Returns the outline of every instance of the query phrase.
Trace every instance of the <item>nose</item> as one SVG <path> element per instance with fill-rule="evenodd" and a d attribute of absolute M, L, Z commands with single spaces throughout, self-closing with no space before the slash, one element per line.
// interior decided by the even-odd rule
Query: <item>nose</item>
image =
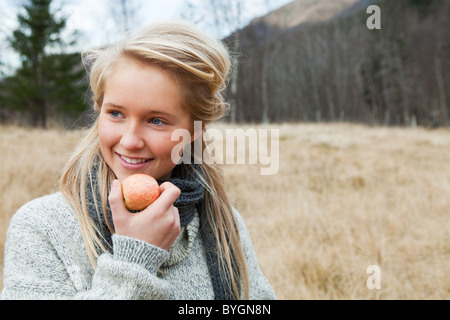
<path fill-rule="evenodd" d="M 121 138 L 120 143 L 125 149 L 130 150 L 138 150 L 143 148 L 145 144 L 142 135 L 141 131 L 138 124 L 137 123 L 133 123 L 128 126 L 127 127 Z"/>

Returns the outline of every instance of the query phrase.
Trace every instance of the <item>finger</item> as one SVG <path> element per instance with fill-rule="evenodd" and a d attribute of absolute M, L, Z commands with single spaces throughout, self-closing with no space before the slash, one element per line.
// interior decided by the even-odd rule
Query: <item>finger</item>
<path fill-rule="evenodd" d="M 161 194 L 166 193 L 167 193 L 166 196 L 169 195 L 170 195 L 175 198 L 172 200 L 174 201 L 178 198 L 181 193 L 181 190 L 171 182 L 165 182 L 161 184 L 160 187 Z"/>
<path fill-rule="evenodd" d="M 164 216 L 166 222 L 168 227 L 169 227 L 171 234 L 173 234 L 176 238 L 180 232 L 181 227 L 180 224 L 180 217 L 178 209 L 174 206 L 172 205 L 169 209 Z"/>
<path fill-rule="evenodd" d="M 114 223 L 116 223 L 116 220 L 125 215 L 129 212 L 128 211 L 124 203 L 121 187 L 121 184 L 119 180 L 113 180 L 111 186 L 111 190 L 109 195 L 108 198 Z"/>
<path fill-rule="evenodd" d="M 162 214 L 168 211 L 169 209 L 180 195 L 181 193 L 180 189 L 173 184 L 169 182 L 164 182 L 160 187 L 161 193 L 159 197 L 148 207 Z"/>
<path fill-rule="evenodd" d="M 178 209 L 176 207 L 172 207 L 175 209 L 171 212 L 173 212 L 174 220 L 174 225 L 177 226 L 177 231 L 179 234 L 180 230 L 180 217 Z"/>

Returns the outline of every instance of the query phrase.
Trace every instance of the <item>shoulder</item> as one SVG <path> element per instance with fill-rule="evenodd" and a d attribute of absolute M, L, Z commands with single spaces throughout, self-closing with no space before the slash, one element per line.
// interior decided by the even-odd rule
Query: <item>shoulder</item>
<path fill-rule="evenodd" d="M 244 220 L 242 216 L 237 209 L 233 207 L 233 213 L 238 227 L 241 240 L 244 249 L 248 249 L 253 250 L 252 247 L 253 247 L 251 238 L 248 229 Z"/>
<path fill-rule="evenodd" d="M 32 226 L 35 228 L 51 228 L 58 225 L 69 227 L 72 223 L 76 221 L 75 211 L 73 209 L 61 192 L 58 192 L 37 198 L 28 202 L 18 209 L 11 219 L 10 222 L 10 228 L 14 228 L 16 226 Z"/>
<path fill-rule="evenodd" d="M 247 227 L 243 218 L 237 209 L 233 207 L 233 209 L 232 207 L 233 213 L 240 231 L 243 232 L 248 232 L 247 229 Z"/>
<path fill-rule="evenodd" d="M 21 258 L 25 255 L 33 256 L 37 259 L 41 259 L 44 257 L 48 260 L 52 253 L 57 253 L 61 259 L 67 259 L 67 255 L 74 255 L 77 251 L 78 244 L 82 242 L 81 228 L 75 211 L 62 194 L 58 192 L 35 199 L 23 205 L 14 215 L 11 219 L 8 228 L 6 238 L 5 252 L 17 258 L 18 254 Z M 35 257 L 39 251 L 40 257 Z"/>
<path fill-rule="evenodd" d="M 236 218 L 240 233 L 241 241 L 242 246 L 246 260 L 250 283 L 250 299 L 264 300 L 271 299 L 275 299 L 276 297 L 272 288 L 267 279 L 262 272 L 259 266 L 255 251 L 252 242 L 251 238 L 243 218 L 237 210 L 233 207 L 233 212 Z"/>
<path fill-rule="evenodd" d="M 62 214 L 60 213 L 74 213 L 72 208 L 61 192 L 51 194 L 47 195 L 37 198 L 26 203 L 22 207 L 21 206 L 11 219 L 14 220 L 30 219 L 34 221 L 37 220 L 44 220 L 53 218 Z"/>

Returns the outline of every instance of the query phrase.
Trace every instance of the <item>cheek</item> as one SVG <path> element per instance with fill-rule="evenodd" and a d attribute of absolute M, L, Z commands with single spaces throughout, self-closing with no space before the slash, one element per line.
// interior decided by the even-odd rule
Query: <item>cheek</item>
<path fill-rule="evenodd" d="M 99 124 L 98 131 L 101 149 L 103 153 L 104 153 L 117 143 L 117 139 L 121 139 L 118 136 L 118 131 L 113 129 L 108 123 L 104 121 L 103 122 L 101 118 L 99 120 Z M 105 153 L 104 156 L 106 156 Z"/>
<path fill-rule="evenodd" d="M 148 144 L 153 154 L 157 157 L 161 159 L 169 159 L 171 158 L 171 154 L 173 149 L 177 143 L 176 141 L 171 141 L 171 135 L 160 135 L 162 136 L 155 137 L 155 136 L 150 139 L 149 138 Z"/>

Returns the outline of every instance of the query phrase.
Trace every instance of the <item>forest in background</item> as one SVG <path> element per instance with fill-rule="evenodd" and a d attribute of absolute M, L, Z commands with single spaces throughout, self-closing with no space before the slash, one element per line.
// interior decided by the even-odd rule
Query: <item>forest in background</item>
<path fill-rule="evenodd" d="M 373 125 L 399 125 L 448 126 L 450 122 L 450 1 L 434 0 L 371 1 L 381 9 L 381 29 L 369 30 L 365 24 L 370 15 L 366 13 L 367 6 L 360 3 L 339 12 L 327 21 L 304 23 L 286 28 L 279 28 L 273 20 L 288 19 L 296 15 L 294 2 L 256 21 L 227 39 L 230 44 L 239 41 L 240 47 L 239 65 L 234 94 L 229 93 L 235 108 L 233 117 L 238 121 L 255 123 L 295 121 L 310 122 L 337 121 L 363 123 Z"/>
<path fill-rule="evenodd" d="M 295 0 L 239 29 L 223 40 L 233 53 L 235 65 L 226 96 L 232 107 L 228 120 L 237 123 L 311 122 L 355 122 L 373 125 L 438 127 L 450 125 L 450 1 L 436 0 L 398 0 L 394 1 L 344 0 Z M 41 20 L 42 38 L 28 39 L 13 38 L 12 44 L 22 51 L 22 67 L 13 75 L 0 80 L 0 123 L 12 123 L 43 128 L 56 123 L 71 128 L 85 125 L 91 121 L 88 87 L 79 53 L 33 56 L 28 50 L 35 44 L 55 46 L 60 40 L 58 34 L 64 27 L 64 19 L 59 20 L 41 13 L 20 18 L 21 28 L 36 26 L 32 19 Z M 368 30 L 366 23 L 370 16 L 365 9 L 375 3 L 381 10 L 381 29 Z M 50 4 L 52 0 L 30 0 L 29 3 L 45 3 Z M 316 19 L 326 10 L 329 16 Z M 302 20 L 297 18 L 307 13 L 309 17 Z M 223 2 L 210 0 L 211 4 L 219 4 Z M 53 26 L 51 30 L 43 31 L 48 25 Z"/>

